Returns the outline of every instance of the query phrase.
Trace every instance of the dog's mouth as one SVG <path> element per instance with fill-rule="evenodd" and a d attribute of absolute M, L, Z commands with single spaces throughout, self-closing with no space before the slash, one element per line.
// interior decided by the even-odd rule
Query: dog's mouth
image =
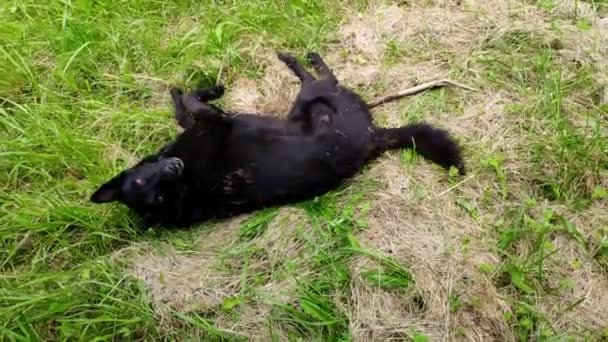
<path fill-rule="evenodd" d="M 164 159 L 161 161 L 162 165 L 161 170 L 161 174 L 164 179 L 173 179 L 181 175 L 184 169 L 184 165 L 183 161 L 179 158 L 175 157 Z"/>

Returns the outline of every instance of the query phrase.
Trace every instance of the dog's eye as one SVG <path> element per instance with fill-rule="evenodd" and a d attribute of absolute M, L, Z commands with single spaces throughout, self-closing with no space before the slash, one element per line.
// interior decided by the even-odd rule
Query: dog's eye
<path fill-rule="evenodd" d="M 138 177 L 135 181 L 135 183 L 138 187 L 142 187 L 145 183 L 143 179 L 139 178 Z"/>

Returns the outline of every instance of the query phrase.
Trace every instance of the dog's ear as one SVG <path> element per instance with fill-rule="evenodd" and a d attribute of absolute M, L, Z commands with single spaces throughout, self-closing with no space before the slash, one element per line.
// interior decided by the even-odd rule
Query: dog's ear
<path fill-rule="evenodd" d="M 122 173 L 115 177 L 97 189 L 91 196 L 90 201 L 94 203 L 105 203 L 112 202 L 117 200 L 119 196 L 124 176 Z"/>

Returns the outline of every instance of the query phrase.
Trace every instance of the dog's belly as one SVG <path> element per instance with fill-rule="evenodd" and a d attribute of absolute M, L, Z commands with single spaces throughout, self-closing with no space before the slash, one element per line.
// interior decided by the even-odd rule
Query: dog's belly
<path fill-rule="evenodd" d="M 332 133 L 322 138 L 285 137 L 256 144 L 238 140 L 227 143 L 225 158 L 222 163 L 226 168 L 222 173 L 222 191 L 227 205 L 252 207 L 296 202 L 309 199 L 323 194 L 335 188 L 345 179 L 359 171 L 364 163 L 362 151 L 353 148 L 343 136 Z"/>

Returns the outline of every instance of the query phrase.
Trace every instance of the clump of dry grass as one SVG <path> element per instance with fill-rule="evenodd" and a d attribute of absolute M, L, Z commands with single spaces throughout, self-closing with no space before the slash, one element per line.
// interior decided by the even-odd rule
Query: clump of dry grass
<path fill-rule="evenodd" d="M 269 337 L 266 325 L 272 311 L 274 301 L 285 302 L 293 301 L 293 294 L 296 279 L 272 276 L 279 271 L 274 268 L 292 259 L 298 269 L 298 276 L 304 278 L 315 270 L 307 269 L 305 244 L 301 237 L 304 231 L 311 229 L 301 211 L 294 208 L 282 208 L 263 233 L 246 242 L 238 237 L 248 214 L 229 220 L 228 224 L 213 228 L 213 232 L 206 232 L 195 245 L 200 252 L 180 253 L 169 246 L 160 251 L 147 248 L 133 264 L 130 274 L 144 282 L 149 290 L 154 308 L 169 330 L 174 322 L 170 319 L 173 310 L 185 313 L 198 313 L 213 314 L 215 318 L 215 326 L 219 329 L 239 335 L 245 333 L 254 338 L 263 340 Z M 236 300 L 241 308 L 241 314 L 236 317 L 224 309 L 232 300 Z M 243 286 L 259 274 L 262 278 L 255 280 L 255 290 L 244 292 Z M 274 329 L 273 334 L 282 334 L 281 329 Z M 242 258 L 247 255 L 246 261 Z"/>
<path fill-rule="evenodd" d="M 143 280 L 148 287 L 155 307 L 159 312 L 163 312 L 162 305 L 166 305 L 173 309 L 187 312 L 202 307 L 212 308 L 221 304 L 223 299 L 233 296 L 238 293 L 239 275 L 226 272 L 219 271 L 217 256 L 225 248 L 236 243 L 238 226 L 243 222 L 243 217 L 238 217 L 220 229 L 208 233 L 200 242 L 199 248 L 202 252 L 193 254 L 182 254 L 168 246 L 160 252 L 153 249 L 147 249 L 134 263 L 131 274 Z"/>

